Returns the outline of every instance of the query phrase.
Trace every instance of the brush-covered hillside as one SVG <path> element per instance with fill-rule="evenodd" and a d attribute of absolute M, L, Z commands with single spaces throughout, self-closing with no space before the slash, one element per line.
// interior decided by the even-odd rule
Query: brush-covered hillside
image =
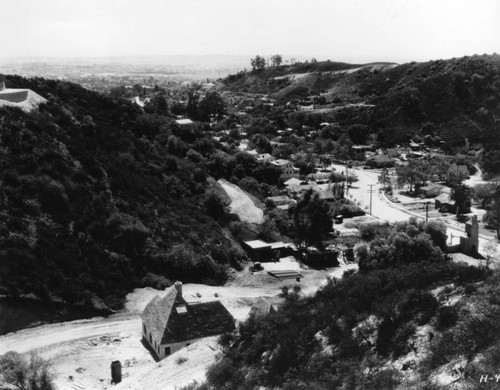
<path fill-rule="evenodd" d="M 398 65 L 387 63 L 356 65 L 328 62 L 323 62 L 274 67 L 229 76 L 223 81 L 231 91 L 264 93 L 280 102 L 308 101 L 316 103 L 318 109 L 302 114 L 310 116 L 324 116 L 317 121 L 324 119 L 348 125 L 356 123 L 368 126 L 367 130 L 383 147 L 406 142 L 412 139 L 425 141 L 429 146 L 438 145 L 453 153 L 475 153 L 483 148 L 482 165 L 486 172 L 496 173 L 500 171 L 500 56 L 494 54 Z M 355 103 L 365 103 L 357 109 L 352 109 Z"/>
<path fill-rule="evenodd" d="M 453 261 L 441 250 L 446 244 L 446 229 L 443 223 L 424 223 L 412 220 L 390 227 L 370 228 L 375 237 L 358 248 L 359 272 L 346 272 L 341 280 L 332 279 L 313 296 L 303 296 L 297 283 L 293 289 L 283 289 L 285 303 L 274 312 L 264 315 L 254 313 L 235 333 L 219 338 L 224 351 L 219 361 L 208 370 L 206 383 L 189 388 L 198 390 L 261 389 L 300 390 L 359 389 L 404 390 L 489 388 L 480 382 L 481 375 L 491 375 L 499 370 L 500 328 L 499 274 L 484 267 L 475 267 Z"/>
<path fill-rule="evenodd" d="M 206 168 L 206 156 L 226 154 L 198 128 L 181 131 L 169 117 L 147 114 L 131 103 L 112 99 L 70 83 L 40 79 L 26 79 L 10 76 L 6 81 L 9 88 L 28 88 L 49 100 L 31 113 L 12 108 L 0 108 L 0 294 L 11 296 L 24 296 L 32 294 L 41 299 L 89 305 L 101 308 L 119 308 L 128 292 L 140 285 L 163 287 L 173 280 L 220 284 L 226 280 L 228 267 L 237 266 L 242 251 L 223 226 L 232 217 L 225 212 L 220 190 Z"/>

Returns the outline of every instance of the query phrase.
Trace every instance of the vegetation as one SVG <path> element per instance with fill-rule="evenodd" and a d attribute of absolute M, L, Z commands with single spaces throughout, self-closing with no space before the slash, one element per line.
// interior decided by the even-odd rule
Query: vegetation
<path fill-rule="evenodd" d="M 22 390 L 55 390 L 55 386 L 53 383 L 49 364 L 36 355 L 24 356 L 16 352 L 8 352 L 0 356 L 0 388 L 12 388 Z"/>
<path fill-rule="evenodd" d="M 301 297 L 299 290 L 286 293 L 286 302 L 278 312 L 264 317 L 251 315 L 229 342 L 224 343 L 225 349 L 222 359 L 208 370 L 206 383 L 198 388 L 207 389 L 250 389 L 261 386 L 271 388 L 278 387 L 283 389 L 380 388 L 388 389 L 396 387 L 402 378 L 389 363 L 414 348 L 414 336 L 417 329 L 427 324 L 447 329 L 458 321 L 452 310 L 444 308 L 429 290 L 439 285 L 455 282 L 462 285 L 482 280 L 488 275 L 487 271 L 446 261 L 434 263 L 422 259 L 417 263 L 402 262 L 394 267 L 347 274 L 340 280 L 332 280 L 313 297 Z M 493 340 L 497 337 L 491 332 L 487 337 Z M 483 342 L 477 351 L 488 347 Z M 424 371 L 423 384 L 429 371 Z M 437 346 L 436 354 L 442 352 Z"/>
<path fill-rule="evenodd" d="M 147 284 L 164 287 L 169 281 L 179 279 L 210 283 L 220 283 L 226 280 L 226 268 L 237 265 L 243 253 L 224 229 L 231 220 L 224 208 L 218 210 L 211 199 L 212 185 L 207 179 L 210 174 L 222 171 L 218 178 L 237 174 L 239 156 L 231 167 L 216 165 L 218 153 L 223 153 L 203 132 L 203 123 L 188 131 L 179 129 L 169 116 L 145 113 L 134 105 L 86 90 L 74 84 L 40 79 L 25 80 L 19 77 L 7 77 L 11 87 L 29 88 L 48 98 L 48 102 L 29 114 L 13 108 L 1 108 L 2 133 L 0 139 L 1 166 L 0 185 L 0 293 L 15 297 L 33 292 L 39 299 L 60 301 L 104 309 L 121 307 L 124 297 L 133 287 Z M 259 171 L 253 163 L 252 174 L 267 177 L 266 167 Z"/>

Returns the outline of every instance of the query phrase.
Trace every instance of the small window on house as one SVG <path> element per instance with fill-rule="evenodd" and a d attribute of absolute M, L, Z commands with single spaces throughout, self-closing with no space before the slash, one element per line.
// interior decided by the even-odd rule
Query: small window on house
<path fill-rule="evenodd" d="M 151 344 L 152 342 L 152 336 L 150 333 L 149 338 Z"/>
<path fill-rule="evenodd" d="M 186 343 L 186 346 L 188 346 L 192 343 Z"/>
<path fill-rule="evenodd" d="M 165 355 L 170 355 L 170 347 L 165 347 Z"/>
<path fill-rule="evenodd" d="M 143 333 L 146 334 L 147 334 L 146 327 L 144 323 L 143 325 Z"/>

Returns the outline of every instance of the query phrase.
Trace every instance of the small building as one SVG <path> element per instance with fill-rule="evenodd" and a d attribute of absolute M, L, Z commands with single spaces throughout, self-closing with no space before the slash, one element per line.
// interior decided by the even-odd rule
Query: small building
<path fill-rule="evenodd" d="M 247 252 L 248 255 L 252 261 L 256 262 L 260 262 L 271 261 L 273 257 L 271 249 L 271 245 L 261 240 L 253 240 L 249 241 L 244 241 L 244 248 Z"/>
<path fill-rule="evenodd" d="M 323 267 L 334 267 L 339 265 L 338 259 L 339 251 L 336 249 L 328 248 L 322 251 L 321 251 L 315 247 L 308 247 L 301 250 L 302 254 L 302 259 L 304 262 L 314 266 Z"/>
<path fill-rule="evenodd" d="M 373 151 L 373 146 L 371 145 L 353 145 L 351 148 L 352 158 L 355 160 L 360 161 L 364 161 L 366 156 L 367 151 L 368 152 Z"/>
<path fill-rule="evenodd" d="M 318 193 L 320 199 L 322 199 L 328 206 L 331 213 L 335 212 L 337 208 L 339 200 L 344 198 L 344 183 L 335 183 L 327 185 L 327 188 L 318 189 L 316 192 Z"/>
<path fill-rule="evenodd" d="M 187 118 L 182 118 L 184 119 L 179 119 L 175 120 L 176 124 L 182 129 L 191 129 L 194 127 L 194 123 L 191 119 Z"/>
<path fill-rule="evenodd" d="M 437 209 L 441 212 L 446 212 L 453 213 L 457 210 L 456 209 L 455 203 L 450 200 L 450 196 L 449 193 L 444 192 L 446 193 L 442 193 L 435 198 L 435 208 Z"/>
<path fill-rule="evenodd" d="M 293 163 L 288 160 L 282 159 L 279 159 L 275 160 L 270 162 L 270 163 L 275 166 L 279 168 L 281 171 L 280 179 L 284 181 L 291 178 L 300 176 L 299 175 L 297 169 L 294 168 Z"/>
<path fill-rule="evenodd" d="M 458 178 L 463 179 L 470 177 L 468 169 L 466 165 L 459 165 L 455 163 L 452 163 L 448 169 L 447 173 L 447 177 L 452 177 L 454 176 Z"/>
<path fill-rule="evenodd" d="M 142 314 L 142 338 L 154 352 L 155 356 L 160 360 L 194 342 L 206 337 L 218 335 L 235 330 L 235 322 L 233 317 L 220 301 L 215 301 L 200 303 L 189 303 L 184 300 L 182 293 L 182 283 L 176 282 L 168 291 L 164 297 L 157 296 L 148 303 Z"/>
<path fill-rule="evenodd" d="M 265 200 L 266 204 L 270 203 L 276 207 L 285 210 L 287 210 L 291 204 L 295 203 L 295 200 L 294 200 L 289 197 L 285 195 L 280 195 L 282 196 L 277 196 L 267 197 Z"/>
<path fill-rule="evenodd" d="M 419 190 L 419 194 L 424 197 L 429 198 L 438 197 L 436 196 L 440 195 L 444 186 L 439 184 L 432 183 L 425 186 L 420 187 Z"/>
<path fill-rule="evenodd" d="M 376 168 L 387 168 L 394 167 L 395 165 L 395 159 L 391 158 L 387 155 L 377 155 L 367 160 L 366 165 Z"/>
<path fill-rule="evenodd" d="M 274 160 L 275 158 L 271 155 L 267 153 L 262 153 L 264 154 L 257 154 L 256 157 L 257 161 L 262 162 L 269 162 Z"/>

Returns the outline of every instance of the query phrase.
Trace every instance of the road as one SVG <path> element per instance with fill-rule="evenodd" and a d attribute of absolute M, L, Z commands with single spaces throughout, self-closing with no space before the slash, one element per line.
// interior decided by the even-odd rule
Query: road
<path fill-rule="evenodd" d="M 359 178 L 358 182 L 353 183 L 353 187 L 348 190 L 348 198 L 352 194 L 352 199 L 360 203 L 361 206 L 368 214 L 369 210 L 370 200 L 369 185 L 373 185 L 372 200 L 372 216 L 383 221 L 394 222 L 407 220 L 413 216 L 421 219 L 426 218 L 419 214 L 406 210 L 400 204 L 396 204 L 388 200 L 381 191 L 381 186 L 378 182 L 379 170 L 368 170 L 353 168 L 349 168 L 349 174 L 353 173 Z M 460 236 L 465 236 L 464 224 L 454 220 L 449 220 L 442 218 L 437 218 L 437 220 L 441 220 L 447 225 L 447 233 L 450 245 L 460 244 Z M 479 252 L 482 253 L 485 246 L 495 240 L 488 236 L 480 234 L 479 239 Z M 469 183 L 474 184 L 481 184 L 485 182 L 480 179 L 481 173 L 479 170 Z M 345 166 L 337 165 L 332 166 L 339 172 L 345 172 Z M 496 241 L 497 253 L 500 253 L 500 244 Z"/>

